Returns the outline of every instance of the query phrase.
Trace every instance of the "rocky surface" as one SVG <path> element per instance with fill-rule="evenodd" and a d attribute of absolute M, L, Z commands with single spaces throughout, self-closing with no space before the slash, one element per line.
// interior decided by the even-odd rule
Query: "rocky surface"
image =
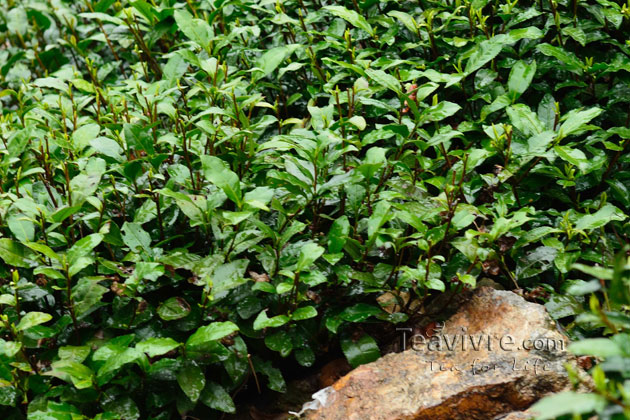
<path fill-rule="evenodd" d="M 569 382 L 563 366 L 569 359 L 566 349 L 568 341 L 556 328 L 543 306 L 529 302 L 511 292 L 484 287 L 476 290 L 470 300 L 431 337 L 416 336 L 411 339 L 412 347 L 401 353 L 389 354 L 375 362 L 361 366 L 339 380 L 333 385 L 319 409 L 306 411 L 305 417 L 310 420 L 439 420 L 511 418 L 529 418 L 522 411 L 546 394 L 562 390 Z"/>

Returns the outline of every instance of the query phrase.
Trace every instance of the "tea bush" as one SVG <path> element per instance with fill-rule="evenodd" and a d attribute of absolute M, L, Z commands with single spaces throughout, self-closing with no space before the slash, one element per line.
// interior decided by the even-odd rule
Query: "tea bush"
<path fill-rule="evenodd" d="M 481 0 L 357 1 L 328 4 L 318 0 L 121 0 L 4 0 L 0 9 L 0 405 L 3 419 L 125 419 L 218 418 L 235 410 L 234 398 L 245 387 L 287 388 L 282 374 L 314 365 L 338 348 L 353 366 L 376 359 L 393 324 L 411 323 L 423 315 L 420 309 L 442 291 L 475 287 L 477 280 L 487 276 L 509 288 L 538 290 L 555 316 L 564 319 L 576 315 L 587 293 L 602 294 L 611 276 L 596 274 L 602 281 L 574 298 L 566 290 L 582 289 L 592 271 L 613 268 L 614 255 L 628 242 L 630 197 L 630 82 L 629 5 L 619 0 Z M 628 374 L 604 378 L 614 390 L 582 412 L 630 407 Z M 628 305 L 613 307 L 627 329 Z M 616 287 L 628 289 L 629 278 L 621 276 Z"/>

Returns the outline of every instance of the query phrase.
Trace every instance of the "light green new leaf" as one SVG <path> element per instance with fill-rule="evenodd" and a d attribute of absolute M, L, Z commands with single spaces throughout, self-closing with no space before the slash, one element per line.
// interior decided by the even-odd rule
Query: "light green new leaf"
<path fill-rule="evenodd" d="M 226 162 L 215 156 L 202 156 L 201 159 L 203 169 L 206 179 L 218 187 L 222 189 L 229 199 L 233 201 L 240 209 L 243 204 L 239 177 L 232 171 L 231 171 Z"/>
<path fill-rule="evenodd" d="M 34 326 L 39 325 L 45 323 L 49 321 L 53 318 L 51 314 L 40 312 L 30 312 L 24 315 L 16 327 L 16 330 L 21 331 L 25 330 Z"/>
<path fill-rule="evenodd" d="M 447 101 L 443 101 L 435 105 L 430 107 L 423 111 L 421 117 L 423 123 L 430 122 L 435 122 L 440 121 L 453 115 L 462 108 L 461 106 L 452 102 Z"/>
<path fill-rule="evenodd" d="M 362 29 L 372 36 L 375 34 L 373 29 L 366 19 L 355 11 L 348 9 L 342 6 L 325 6 L 324 9 L 328 11 L 332 14 L 345 20 L 354 26 Z"/>
<path fill-rule="evenodd" d="M 25 257 L 25 247 L 22 245 L 10 239 L 6 238 L 0 238 L 0 257 L 7 264 L 12 266 L 19 267 L 27 268 L 31 266 L 27 259 Z"/>
<path fill-rule="evenodd" d="M 163 355 L 179 347 L 181 344 L 171 338 L 160 338 L 154 337 L 140 342 L 136 344 L 135 348 L 140 351 L 147 354 L 151 358 L 158 356 Z"/>
<path fill-rule="evenodd" d="M 596 117 L 600 115 L 604 111 L 600 108 L 595 107 L 586 110 L 580 111 L 576 111 L 574 110 L 568 113 L 566 118 L 560 127 L 559 132 L 559 136 L 561 139 L 580 131 L 581 127 L 589 122 Z"/>
<path fill-rule="evenodd" d="M 237 325 L 229 321 L 223 322 L 214 322 L 209 325 L 200 327 L 194 334 L 190 336 L 186 343 L 187 347 L 199 345 L 208 342 L 218 340 L 239 330 Z"/>
<path fill-rule="evenodd" d="M 589 166 L 589 161 L 586 155 L 581 150 L 577 149 L 573 149 L 567 146 L 558 146 L 560 145 L 554 147 L 554 151 L 564 160 L 576 166 L 583 172 L 587 170 Z"/>
<path fill-rule="evenodd" d="M 324 252 L 324 248 L 314 243 L 310 242 L 301 248 L 296 268 L 296 271 L 301 272 L 299 271 L 307 270 Z"/>
<path fill-rule="evenodd" d="M 291 319 L 295 321 L 309 319 L 317 316 L 318 313 L 314 306 L 307 306 L 305 307 L 299 308 L 295 310 L 291 316 Z"/>
<path fill-rule="evenodd" d="M 264 328 L 273 327 L 278 327 L 283 325 L 290 321 L 289 317 L 285 315 L 278 315 L 271 318 L 267 318 L 266 310 L 259 313 L 253 324 L 253 330 L 259 330 Z"/>
<path fill-rule="evenodd" d="M 624 351 L 620 346 L 612 340 L 608 338 L 590 338 L 586 339 L 582 339 L 569 345 L 568 350 L 575 355 L 590 355 L 602 358 L 605 358 L 613 356 L 624 356 Z"/>
<path fill-rule="evenodd" d="M 488 40 L 484 40 L 477 45 L 475 50 L 468 60 L 464 72 L 467 75 L 471 74 L 496 57 L 501 51 L 504 45 L 511 41 L 504 33 L 493 37 Z"/>
<path fill-rule="evenodd" d="M 573 54 L 562 48 L 556 47 L 546 43 L 540 45 L 536 48 L 543 54 L 547 56 L 551 56 L 557 59 L 564 64 L 568 70 L 574 73 L 582 75 L 584 68 L 584 64 Z"/>
<path fill-rule="evenodd" d="M 513 66 L 508 79 L 508 89 L 513 99 L 514 100 L 524 93 L 531 83 L 536 72 L 536 61 L 534 61 L 530 64 L 525 63 L 524 61 L 520 60 Z"/>
<path fill-rule="evenodd" d="M 609 222 L 615 220 L 619 221 L 624 220 L 627 218 L 623 211 L 611 204 L 607 203 L 595 213 L 581 216 L 574 227 L 578 230 L 592 230 L 604 226 Z"/>
<path fill-rule="evenodd" d="M 535 414 L 537 420 L 550 420 L 564 415 L 581 414 L 587 414 L 591 412 L 603 410 L 607 403 L 606 399 L 602 396 L 595 394 L 591 394 L 579 393 L 571 391 L 568 391 L 552 395 L 543 399 L 538 402 L 528 410 Z"/>
<path fill-rule="evenodd" d="M 382 70 L 372 69 L 368 69 L 365 71 L 368 76 L 378 84 L 391 90 L 395 92 L 399 95 L 402 93 L 400 82 L 393 76 L 388 74 Z"/>
<path fill-rule="evenodd" d="M 103 239 L 103 235 L 96 233 L 86 236 L 75 243 L 70 249 L 67 254 L 68 259 L 70 266 L 80 258 L 92 252 L 96 246 L 97 246 L 101 243 Z"/>
<path fill-rule="evenodd" d="M 44 373 L 44 375 L 53 376 L 72 383 L 77 389 L 81 389 L 90 388 L 93 384 L 94 373 L 91 369 L 77 361 L 71 360 L 60 360 L 55 362 L 51 365 L 52 370 Z"/>
<path fill-rule="evenodd" d="M 195 18 L 188 12 L 184 10 L 175 10 L 173 15 L 179 29 L 191 40 L 203 48 L 208 49 L 213 36 L 213 30 L 207 22 L 203 20 Z"/>
<path fill-rule="evenodd" d="M 140 250 L 143 250 L 149 254 L 153 253 L 152 252 L 150 247 L 151 239 L 150 235 L 144 230 L 140 224 L 136 223 L 125 222 L 121 230 L 122 230 L 124 242 L 132 251 L 137 252 Z"/>
<path fill-rule="evenodd" d="M 268 50 L 257 60 L 254 67 L 261 69 L 254 74 L 253 81 L 256 81 L 270 74 L 277 69 L 277 68 L 286 58 L 290 56 L 293 51 L 298 47 L 294 45 L 282 46 L 273 48 Z"/>

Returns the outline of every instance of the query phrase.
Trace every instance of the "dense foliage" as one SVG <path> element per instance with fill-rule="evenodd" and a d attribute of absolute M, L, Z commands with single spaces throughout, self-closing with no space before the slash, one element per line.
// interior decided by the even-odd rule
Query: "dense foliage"
<path fill-rule="evenodd" d="M 353 366 L 376 358 L 387 331 L 423 316 L 423 306 L 442 291 L 472 287 L 484 276 L 543 298 L 554 315 L 570 322 L 577 338 L 617 333 L 573 350 L 612 359 L 594 370 L 597 388 L 589 403 L 563 405 L 571 410 L 611 417 L 630 406 L 628 311 L 628 267 L 620 250 L 628 242 L 630 201 L 630 85 L 629 6 L 622 1 L 596 0 L 353 1 L 327 5 L 319 0 L 138 1 L 4 0 L 0 9 L 0 408 L 3 419 L 127 419 L 216 418 L 235 409 L 233 399 L 245 386 L 285 390 L 284 375 L 297 364 L 308 367 L 339 348 Z M 617 297 L 608 299 L 609 282 Z"/>

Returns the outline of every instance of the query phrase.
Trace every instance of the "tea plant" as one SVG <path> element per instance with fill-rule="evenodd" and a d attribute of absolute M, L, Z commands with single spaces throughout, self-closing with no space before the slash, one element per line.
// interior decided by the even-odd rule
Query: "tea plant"
<path fill-rule="evenodd" d="M 474 287 L 478 278 L 489 277 L 512 289 L 544 287 L 559 290 L 583 275 L 573 264 L 608 266 L 629 235 L 630 47 L 628 43 L 630 4 L 607 0 L 477 1 L 357 1 L 328 4 L 319 0 L 135 1 L 4 0 L 0 7 L 0 356 L 0 406 L 6 419 L 123 419 L 218 418 L 235 410 L 234 400 L 245 387 L 285 391 L 284 373 L 313 365 L 340 350 L 353 366 L 374 360 L 397 323 L 412 323 L 424 315 L 424 305 L 441 292 Z"/>
<path fill-rule="evenodd" d="M 535 405 L 532 409 L 542 414 L 539 419 L 551 419 L 564 415 L 579 418 L 593 414 L 602 419 L 624 419 L 630 417 L 630 341 L 630 318 L 627 313 L 630 306 L 630 295 L 628 285 L 630 281 L 630 261 L 627 255 L 628 247 L 609 263 L 610 268 L 576 265 L 575 268 L 587 274 L 592 280 L 575 280 L 569 284 L 563 299 L 571 303 L 571 310 L 562 312 L 562 317 L 574 316 L 572 334 L 579 340 L 568 347 L 571 352 L 582 357 L 583 368 L 588 369 L 591 376 L 588 381 L 572 368 L 568 366 L 572 381 L 576 388 L 581 386 L 592 392 L 588 393 L 569 391 L 548 397 Z M 594 365 L 592 356 L 596 357 L 602 362 Z"/>

